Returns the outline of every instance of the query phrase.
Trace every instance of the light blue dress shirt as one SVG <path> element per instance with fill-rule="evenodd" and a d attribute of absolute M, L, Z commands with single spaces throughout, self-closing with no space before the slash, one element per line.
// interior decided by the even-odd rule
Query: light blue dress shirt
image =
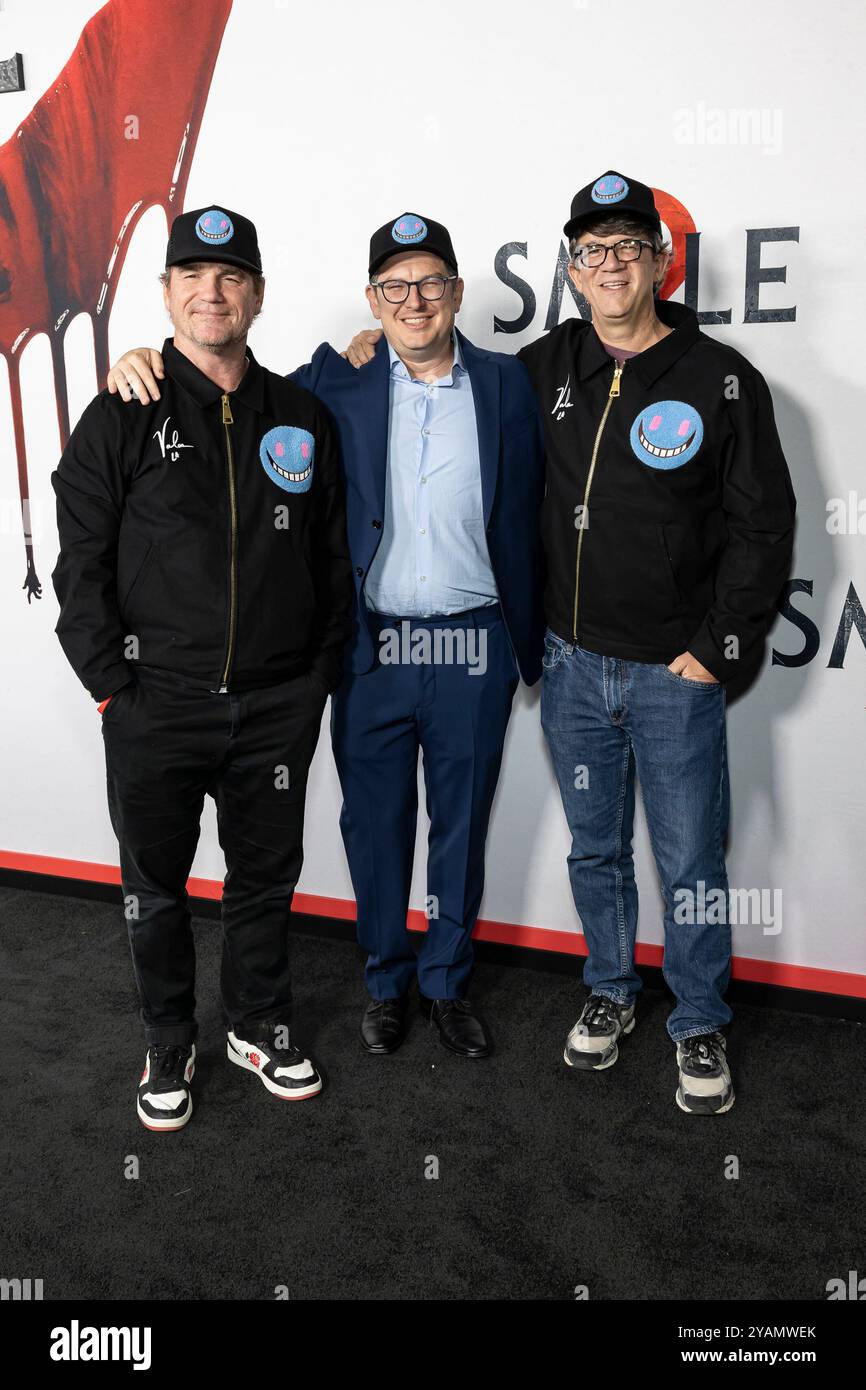
<path fill-rule="evenodd" d="M 471 382 L 455 335 L 452 373 L 431 383 L 412 378 L 390 343 L 389 427 L 385 503 L 382 537 L 369 571 L 364 590 L 367 607 L 381 613 L 420 617 L 449 614 L 499 601 L 487 547 L 484 524 L 477 427 Z"/>

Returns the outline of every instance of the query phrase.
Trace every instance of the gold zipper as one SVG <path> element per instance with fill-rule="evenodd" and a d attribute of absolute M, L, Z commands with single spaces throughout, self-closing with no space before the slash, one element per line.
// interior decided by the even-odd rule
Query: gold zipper
<path fill-rule="evenodd" d="M 237 505 L 234 460 L 229 426 L 234 423 L 228 395 L 224 393 L 222 397 L 222 422 L 225 430 L 231 519 L 231 556 L 229 638 L 225 666 L 222 677 L 222 687 L 226 685 L 232 661 L 236 630 L 237 586 Z"/>
<path fill-rule="evenodd" d="M 620 380 L 625 363 L 616 362 L 608 398 L 596 435 L 585 489 L 577 547 L 575 573 L 575 590 L 573 620 L 573 639 L 576 644 L 578 640 L 577 620 L 578 615 L 580 566 L 584 534 L 586 527 L 588 501 L 602 435 L 613 400 L 620 395 Z"/>

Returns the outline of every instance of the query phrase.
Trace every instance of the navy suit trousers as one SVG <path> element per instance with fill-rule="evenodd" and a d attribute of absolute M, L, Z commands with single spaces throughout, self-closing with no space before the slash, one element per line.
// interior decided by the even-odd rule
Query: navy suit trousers
<path fill-rule="evenodd" d="M 366 981 L 370 995 L 378 999 L 404 995 L 417 972 L 419 990 L 430 999 L 464 998 L 472 963 L 471 937 L 483 892 L 485 843 L 518 673 L 498 604 L 444 617 L 422 619 L 374 614 L 378 634 L 377 663 L 367 674 L 347 674 L 332 700 L 332 745 L 344 799 L 340 822 L 358 909 L 358 938 L 368 955 Z M 417 957 L 406 929 L 416 835 L 419 748 L 422 752 L 429 830 L 427 880 L 427 930 Z"/>

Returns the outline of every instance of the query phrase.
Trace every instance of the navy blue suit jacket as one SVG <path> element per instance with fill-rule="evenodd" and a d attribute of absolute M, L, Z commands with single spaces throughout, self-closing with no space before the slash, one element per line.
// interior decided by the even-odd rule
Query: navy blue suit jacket
<path fill-rule="evenodd" d="M 535 394 L 525 367 L 514 356 L 477 349 L 455 328 L 471 383 L 477 421 L 483 512 L 488 549 L 506 627 L 521 676 L 528 685 L 540 679 L 543 648 L 543 566 L 540 536 L 540 510 L 544 492 L 544 450 Z M 320 345 L 310 362 L 291 374 L 291 379 L 317 396 L 331 411 L 339 432 L 347 486 L 347 529 L 357 597 L 354 630 L 344 651 L 344 668 L 362 674 L 374 667 L 376 648 L 362 588 L 383 533 L 391 366 L 384 334 L 370 363 L 356 370 L 327 343 Z"/>

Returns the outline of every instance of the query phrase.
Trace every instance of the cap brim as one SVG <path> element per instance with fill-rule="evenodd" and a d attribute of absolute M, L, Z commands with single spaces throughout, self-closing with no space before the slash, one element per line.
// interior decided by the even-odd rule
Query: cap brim
<path fill-rule="evenodd" d="M 173 265 L 191 264 L 201 262 L 223 263 L 237 266 L 246 269 L 254 274 L 262 274 L 261 268 L 241 257 L 230 253 L 218 254 L 216 248 L 209 250 L 203 247 L 203 253 L 184 257 L 166 262 L 166 270 Z"/>
<path fill-rule="evenodd" d="M 576 236 L 581 229 L 604 216 L 612 217 L 618 215 L 627 216 L 643 223 L 661 233 L 661 220 L 658 216 L 654 219 L 646 213 L 632 208 L 624 207 L 620 209 L 599 209 L 598 214 L 589 213 L 577 218 L 570 219 L 563 228 L 564 235 L 570 238 Z"/>
<path fill-rule="evenodd" d="M 368 275 L 372 276 L 389 260 L 414 252 L 431 254 L 443 261 L 455 275 L 459 273 L 456 264 L 440 250 L 433 247 L 415 246 L 409 247 L 396 247 L 392 252 L 391 250 L 375 259 L 368 267 Z"/>

